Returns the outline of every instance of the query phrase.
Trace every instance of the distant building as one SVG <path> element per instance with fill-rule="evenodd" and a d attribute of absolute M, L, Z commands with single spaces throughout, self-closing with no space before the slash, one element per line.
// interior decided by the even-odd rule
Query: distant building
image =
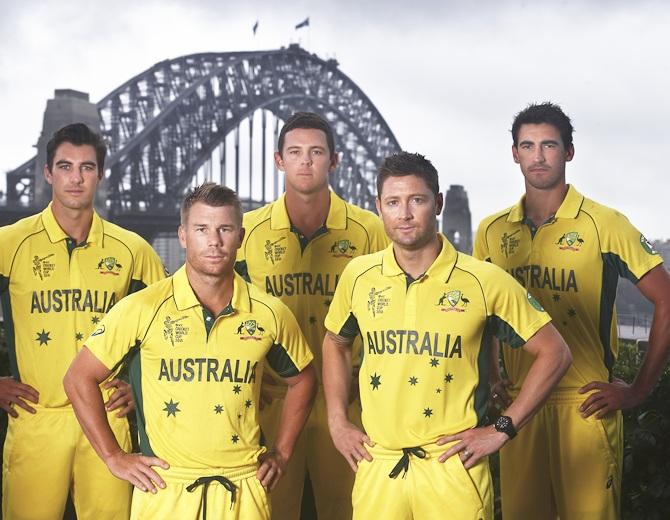
<path fill-rule="evenodd" d="M 442 230 L 445 235 L 456 248 L 457 250 L 471 255 L 472 249 L 472 226 L 467 193 L 462 185 L 450 185 L 445 197 L 445 208 L 443 212 L 443 217 Z"/>
<path fill-rule="evenodd" d="M 78 122 L 83 123 L 96 132 L 100 132 L 101 122 L 96 105 L 89 100 L 89 94 L 71 89 L 55 89 L 54 98 L 47 101 L 47 105 L 44 114 L 42 132 L 37 143 L 37 159 L 35 163 L 34 177 L 35 181 L 35 204 L 40 207 L 46 206 L 51 199 L 51 187 L 44 178 L 43 169 L 46 162 L 46 145 L 56 131 L 66 125 Z M 106 187 L 104 181 L 100 186 L 96 195 L 96 210 L 105 216 Z"/>

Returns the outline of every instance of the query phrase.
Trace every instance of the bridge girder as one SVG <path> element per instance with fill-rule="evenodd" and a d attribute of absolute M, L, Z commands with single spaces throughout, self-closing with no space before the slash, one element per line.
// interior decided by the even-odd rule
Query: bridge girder
<path fill-rule="evenodd" d="M 194 54 L 160 62 L 119 86 L 97 103 L 102 122 L 101 130 L 110 146 L 106 164 L 107 205 L 110 217 L 129 217 L 145 213 L 159 215 L 175 211 L 198 170 L 211 157 L 214 150 L 244 121 L 251 121 L 258 110 L 265 110 L 284 120 L 297 110 L 310 110 L 324 115 L 335 131 L 336 147 L 341 153 L 340 165 L 331 178 L 332 188 L 346 199 L 366 208 L 374 207 L 374 178 L 376 169 L 385 156 L 400 150 L 398 143 L 384 119 L 361 89 L 339 69 L 336 61 L 322 59 L 293 44 L 288 48 L 268 51 Z M 8 175 L 8 191 L 25 198 L 31 194 L 30 178 L 34 170 L 34 160 L 28 161 Z M 258 205 L 265 200 L 249 200 L 249 205 Z"/>

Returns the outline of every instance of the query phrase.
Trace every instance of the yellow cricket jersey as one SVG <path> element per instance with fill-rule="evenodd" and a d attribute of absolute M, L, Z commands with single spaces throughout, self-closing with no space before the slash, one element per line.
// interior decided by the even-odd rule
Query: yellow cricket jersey
<path fill-rule="evenodd" d="M 255 285 L 280 299 L 291 309 L 301 326 L 302 330 L 315 357 L 315 366 L 320 381 L 322 362 L 321 350 L 325 331 L 323 323 L 336 288 L 341 272 L 352 258 L 378 251 L 389 243 L 381 221 L 375 214 L 346 202 L 331 191 L 329 212 L 324 226 L 310 239 L 303 237 L 292 226 L 287 213 L 284 195 L 274 202 L 244 215 L 245 239 L 238 253 L 237 271 Z"/>
<path fill-rule="evenodd" d="M 354 260 L 345 268 L 325 322 L 327 330 L 345 337 L 362 336 L 364 356 L 359 376 L 363 426 L 372 440 L 391 450 L 433 443 L 441 436 L 480 425 L 486 412 L 490 355 L 490 337 L 494 335 L 517 347 L 521 346 L 551 319 L 537 303 L 508 275 L 497 267 L 457 252 L 441 234 L 442 247 L 440 254 L 422 277 L 416 280 L 410 279 L 396 263 L 392 245 L 383 251 Z"/>
<path fill-rule="evenodd" d="M 113 309 L 85 344 L 104 365 L 113 370 L 122 362 L 127 362 L 136 403 L 141 452 L 161 457 L 172 465 L 187 468 L 237 467 L 254 463 L 262 452 L 257 414 L 264 359 L 282 377 L 294 376 L 308 365 L 313 357 L 295 320 L 284 304 L 244 281 L 235 273 L 232 301 L 217 317 L 201 306 L 188 281 L 186 271 L 183 266 L 173 276 L 123 300 Z"/>
<path fill-rule="evenodd" d="M 523 198 L 518 204 L 483 220 L 478 228 L 473 255 L 503 267 L 536 298 L 552 317 L 553 322 L 571 349 L 573 363 L 559 384 L 558 388 L 578 388 L 593 380 L 608 381 L 618 351 L 615 306 L 616 289 L 619 275 L 635 283 L 651 269 L 663 261 L 641 233 L 621 214 L 584 197 L 571 185 L 563 202 L 554 216 L 538 228 L 525 218 Z M 518 388 L 527 374 L 532 358 L 523 352 L 503 350 L 505 366 L 513 385 Z"/>
<path fill-rule="evenodd" d="M 45 211 L 0 229 L 0 296 L 9 351 L 11 373 L 16 378 L 38 390 L 40 405 L 48 408 L 70 406 L 62 385 L 63 376 L 86 338 L 102 318 L 121 298 L 165 277 L 164 269 L 158 256 L 147 242 L 137 235 L 102 219 L 95 212 L 89 234 L 84 244 L 75 244 L 59 226 L 49 204 Z"/>

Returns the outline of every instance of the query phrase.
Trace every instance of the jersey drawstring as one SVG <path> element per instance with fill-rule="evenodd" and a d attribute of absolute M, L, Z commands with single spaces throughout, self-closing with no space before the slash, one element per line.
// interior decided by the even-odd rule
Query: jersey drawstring
<path fill-rule="evenodd" d="M 427 453 L 423 448 L 419 447 L 411 447 L 409 448 L 402 448 L 403 454 L 399 461 L 394 467 L 389 474 L 389 478 L 395 479 L 402 471 L 403 473 L 402 478 L 404 479 L 409 468 L 410 454 L 422 459 L 426 457 Z"/>
<path fill-rule="evenodd" d="M 201 485 L 203 486 L 202 499 L 201 498 L 203 519 L 206 520 L 207 516 L 207 493 L 209 484 L 213 481 L 216 481 L 223 485 L 225 489 L 229 491 L 231 495 L 231 510 L 236 499 L 236 488 L 235 484 L 225 477 L 220 475 L 213 476 L 206 476 L 198 478 L 185 489 L 189 492 L 193 492 L 197 487 Z"/>

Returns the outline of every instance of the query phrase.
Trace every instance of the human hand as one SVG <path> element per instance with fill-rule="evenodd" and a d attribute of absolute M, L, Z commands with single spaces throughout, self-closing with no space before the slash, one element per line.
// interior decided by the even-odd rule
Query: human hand
<path fill-rule="evenodd" d="M 498 378 L 496 379 L 492 379 L 490 383 L 490 403 L 499 411 L 503 410 L 510 406 L 513 400 L 509 394 L 507 389 L 511 386 L 511 382 L 507 379 L 503 378 Z"/>
<path fill-rule="evenodd" d="M 105 383 L 103 386 L 104 389 L 116 388 L 105 404 L 106 411 L 111 411 L 120 409 L 116 415 L 118 417 L 124 417 L 135 410 L 135 403 L 133 399 L 131 387 L 128 383 L 118 378 L 116 378 Z"/>
<path fill-rule="evenodd" d="M 601 419 L 606 415 L 617 410 L 624 410 L 638 406 L 645 398 L 634 391 L 633 386 L 618 378 L 613 378 L 611 383 L 599 381 L 592 381 L 577 391 L 581 394 L 596 390 L 588 396 L 580 406 L 579 410 L 584 418 L 589 417 L 596 412 L 596 419 Z"/>
<path fill-rule="evenodd" d="M 270 450 L 260 455 L 258 459 L 260 464 L 256 476 L 266 490 L 268 492 L 272 491 L 285 472 L 288 461 L 288 458 L 283 456 L 275 449 L 270 449 Z"/>
<path fill-rule="evenodd" d="M 12 405 L 19 406 L 30 413 L 35 414 L 36 410 L 24 401 L 24 399 L 33 403 L 38 404 L 39 392 L 34 388 L 29 385 L 22 383 L 11 377 L 0 377 L 0 408 L 4 410 L 14 418 L 18 417 L 18 413 Z"/>
<path fill-rule="evenodd" d="M 170 464 L 159 458 L 146 456 L 139 454 L 130 454 L 123 451 L 120 451 L 106 458 L 105 462 L 111 473 L 118 478 L 125 480 L 129 482 L 139 489 L 145 492 L 149 491 L 154 494 L 157 492 L 156 486 L 162 489 L 166 486 L 164 481 L 151 467 L 157 466 L 167 470 Z"/>
<path fill-rule="evenodd" d="M 373 461 L 372 457 L 365 447 L 365 443 L 372 448 L 375 444 L 366 434 L 350 422 L 345 420 L 334 425 L 329 425 L 332 439 L 336 448 L 345 458 L 354 472 L 357 472 L 357 464 L 362 460 Z"/>
<path fill-rule="evenodd" d="M 439 462 L 444 462 L 451 456 L 458 454 L 465 468 L 468 469 L 476 465 L 479 460 L 499 450 L 509 439 L 506 433 L 498 432 L 493 426 L 485 426 L 466 430 L 456 434 L 444 436 L 437 440 L 437 444 L 442 445 L 459 440 L 438 458 Z"/>

